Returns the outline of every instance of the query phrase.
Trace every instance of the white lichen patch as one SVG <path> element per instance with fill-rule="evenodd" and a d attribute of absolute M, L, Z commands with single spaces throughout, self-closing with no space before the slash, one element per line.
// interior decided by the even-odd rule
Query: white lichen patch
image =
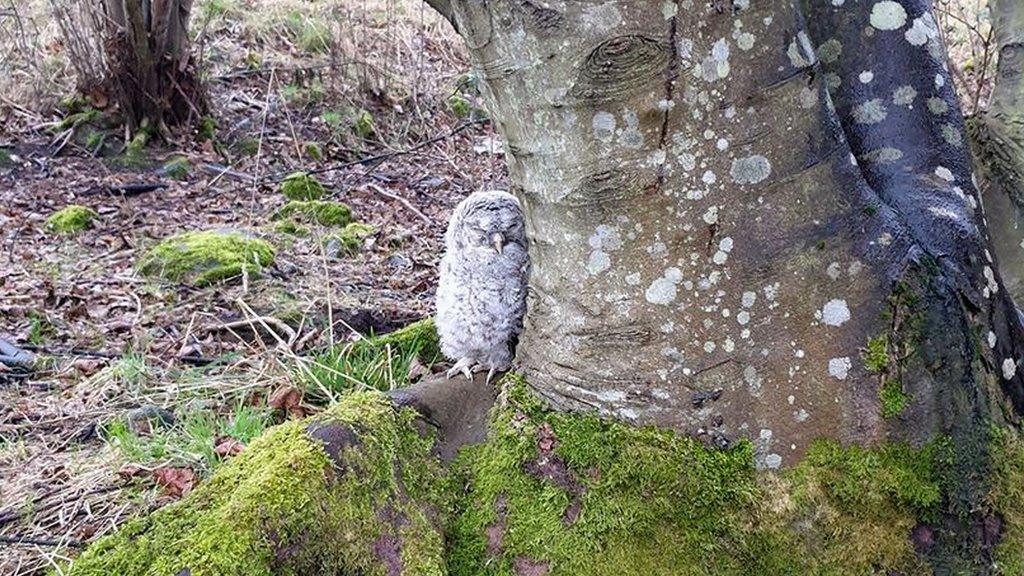
<path fill-rule="evenodd" d="M 1003 377 L 1007 380 L 1011 380 L 1015 376 L 1017 368 L 1016 362 L 1011 358 L 1004 359 L 1001 367 Z"/>
<path fill-rule="evenodd" d="M 609 253 L 620 249 L 622 245 L 622 240 L 617 227 L 606 225 L 599 225 L 588 239 L 588 244 L 591 249 L 586 266 L 589 275 L 598 275 L 611 267 L 611 259 Z"/>
<path fill-rule="evenodd" d="M 855 123 L 862 124 L 876 124 L 882 122 L 887 116 L 887 112 L 884 104 L 882 100 L 878 98 L 874 98 L 854 107 L 852 113 Z"/>
<path fill-rule="evenodd" d="M 895 1 L 889 0 L 884 0 L 874 4 L 870 16 L 870 23 L 872 27 L 878 30 L 887 31 L 896 30 L 904 26 L 907 20 L 907 12 L 901 4 Z"/>
<path fill-rule="evenodd" d="M 748 157 L 733 160 L 730 170 L 730 176 L 735 183 L 740 184 L 756 184 L 768 178 L 771 173 L 771 165 L 766 157 L 759 155 L 753 155 Z"/>
<path fill-rule="evenodd" d="M 615 116 L 610 113 L 603 111 L 599 111 L 594 114 L 592 121 L 592 127 L 595 138 L 606 143 L 611 142 L 615 134 L 616 124 Z"/>
<path fill-rule="evenodd" d="M 665 20 L 670 20 L 676 16 L 678 11 L 678 5 L 674 2 L 670 1 L 666 1 L 661 3 L 661 11 Z"/>
<path fill-rule="evenodd" d="M 862 71 L 858 77 L 860 82 L 864 84 L 868 84 L 872 82 L 874 78 L 874 73 L 871 71 Z"/>
<path fill-rule="evenodd" d="M 849 357 L 831 358 L 828 363 L 828 371 L 831 376 L 839 380 L 845 380 L 847 377 L 849 372 L 852 367 L 852 363 Z"/>
<path fill-rule="evenodd" d="M 989 331 L 987 335 L 987 339 L 988 345 L 990 349 L 994 349 L 996 345 L 997 341 L 997 336 L 993 331 Z"/>
<path fill-rule="evenodd" d="M 816 90 L 805 86 L 801 90 L 798 96 L 798 101 L 801 108 L 808 109 L 815 107 L 818 103 L 818 94 Z"/>
<path fill-rule="evenodd" d="M 818 47 L 817 54 L 818 58 L 824 63 L 829 64 L 834 62 L 838 59 L 842 52 L 842 44 L 837 40 L 833 38 L 823 43 Z"/>
<path fill-rule="evenodd" d="M 742 294 L 741 301 L 741 305 L 745 308 L 749 308 L 753 307 L 756 302 L 757 296 L 756 292 L 750 291 L 746 291 Z"/>
<path fill-rule="evenodd" d="M 999 285 L 995 278 L 994 273 L 991 267 L 985 266 L 983 269 L 983 274 L 985 278 L 988 290 L 992 294 L 998 293 L 999 289 Z"/>
<path fill-rule="evenodd" d="M 934 172 L 936 176 L 945 181 L 950 182 L 955 182 L 955 177 L 951 170 L 943 166 L 938 166 Z"/>
<path fill-rule="evenodd" d="M 754 34 L 747 32 L 743 32 L 736 37 L 736 41 L 738 46 L 741 50 L 748 51 L 754 47 L 756 39 L 756 37 Z"/>
<path fill-rule="evenodd" d="M 899 149 L 888 147 L 883 147 L 867 152 L 860 157 L 861 161 L 872 163 L 892 163 L 903 159 L 904 153 Z"/>
<path fill-rule="evenodd" d="M 667 305 L 675 301 L 677 294 L 677 285 L 682 279 L 682 273 L 678 268 L 672 267 L 666 270 L 663 276 L 653 281 L 647 289 L 645 293 L 645 299 L 650 303 L 658 305 Z"/>
<path fill-rule="evenodd" d="M 932 97 L 927 100 L 926 104 L 930 112 L 935 115 L 945 115 L 949 110 L 949 106 L 943 99 L 936 97 Z"/>
<path fill-rule="evenodd" d="M 907 30 L 904 35 L 906 40 L 911 44 L 917 46 L 923 46 L 931 40 L 938 38 L 938 28 L 936 23 L 930 12 L 926 11 L 923 15 L 915 19 L 910 29 Z"/>
<path fill-rule="evenodd" d="M 961 147 L 963 144 L 963 140 L 961 132 L 958 128 L 948 123 L 946 123 L 939 127 L 944 140 L 953 147 Z"/>
<path fill-rule="evenodd" d="M 825 304 L 819 313 L 821 322 L 829 326 L 838 327 L 850 320 L 851 314 L 846 301 L 842 299 L 832 299 Z"/>
<path fill-rule="evenodd" d="M 892 100 L 895 105 L 911 107 L 917 96 L 917 91 L 911 85 L 903 85 L 894 90 Z"/>
<path fill-rule="evenodd" d="M 710 206 L 705 212 L 702 216 L 703 221 L 709 225 L 717 224 L 718 220 L 718 216 L 719 210 L 718 206 Z"/>

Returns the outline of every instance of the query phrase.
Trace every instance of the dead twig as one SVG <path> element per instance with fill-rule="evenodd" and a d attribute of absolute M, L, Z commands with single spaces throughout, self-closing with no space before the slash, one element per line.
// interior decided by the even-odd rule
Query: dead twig
<path fill-rule="evenodd" d="M 372 182 L 365 185 L 375 192 L 388 198 L 398 201 L 410 211 L 429 225 L 432 226 L 436 223 L 416 208 L 407 200 L 393 193 L 387 191 Z"/>

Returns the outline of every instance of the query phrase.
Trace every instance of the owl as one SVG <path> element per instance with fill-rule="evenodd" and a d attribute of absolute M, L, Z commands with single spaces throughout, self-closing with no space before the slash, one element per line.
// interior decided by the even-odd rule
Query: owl
<path fill-rule="evenodd" d="M 517 199 L 505 191 L 480 191 L 470 195 L 457 206 L 450 220 L 445 237 L 445 253 L 441 261 L 436 299 L 437 316 L 436 321 L 442 353 L 455 363 L 446 376 L 462 373 L 470 379 L 474 370 L 488 370 L 488 383 L 496 371 L 506 371 L 511 365 L 514 344 L 522 328 L 526 302 L 529 261 L 523 214 Z"/>

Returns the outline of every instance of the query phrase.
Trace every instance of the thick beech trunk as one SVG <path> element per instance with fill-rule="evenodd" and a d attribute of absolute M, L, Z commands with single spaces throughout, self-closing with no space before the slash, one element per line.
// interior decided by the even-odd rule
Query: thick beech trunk
<path fill-rule="evenodd" d="M 995 251 L 1001 263 L 1006 286 L 1017 302 L 1024 301 L 1024 6 L 1017 0 L 992 0 L 991 5 L 998 63 L 996 79 L 989 109 L 969 120 L 968 127 L 981 180 L 981 188 Z"/>

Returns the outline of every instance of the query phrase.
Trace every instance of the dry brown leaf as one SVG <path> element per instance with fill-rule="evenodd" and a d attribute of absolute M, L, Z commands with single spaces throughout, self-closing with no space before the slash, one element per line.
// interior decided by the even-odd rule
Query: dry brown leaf
<path fill-rule="evenodd" d="M 195 472 L 188 468 L 163 467 L 156 469 L 153 473 L 153 478 L 156 483 L 163 488 L 165 494 L 170 497 L 175 498 L 179 498 L 188 494 L 195 486 L 199 482 Z"/>
<path fill-rule="evenodd" d="M 215 444 L 214 453 L 225 459 L 239 454 L 245 449 L 245 445 L 236 439 L 229 437 L 225 437 L 217 440 Z"/>

